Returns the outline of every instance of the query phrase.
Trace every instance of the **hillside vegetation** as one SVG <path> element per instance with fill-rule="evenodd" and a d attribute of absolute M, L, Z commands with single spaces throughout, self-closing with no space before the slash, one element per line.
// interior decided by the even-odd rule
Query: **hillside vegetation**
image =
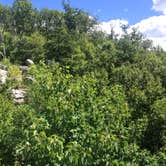
<path fill-rule="evenodd" d="M 108 166 L 166 166 L 166 52 L 159 47 L 154 47 L 151 41 L 146 39 L 135 28 L 128 34 L 127 27 L 123 26 L 124 34 L 121 38 L 118 38 L 113 31 L 108 35 L 100 31 L 95 30 L 98 23 L 96 19 L 89 16 L 89 14 L 79 9 L 72 8 L 68 3 L 63 3 L 64 11 L 62 12 L 55 10 L 44 9 L 40 10 L 33 8 L 31 3 L 27 0 L 15 0 L 11 7 L 0 5 L 0 68 L 7 73 L 6 81 L 0 84 L 0 165 L 4 166 L 13 165 L 17 166 L 21 165 L 42 166 Z M 24 102 L 19 104 L 13 99 L 12 90 L 21 89 L 25 90 Z M 26 68 L 26 59 L 31 59 L 35 63 Z M 22 72 L 22 68 L 27 69 Z"/>

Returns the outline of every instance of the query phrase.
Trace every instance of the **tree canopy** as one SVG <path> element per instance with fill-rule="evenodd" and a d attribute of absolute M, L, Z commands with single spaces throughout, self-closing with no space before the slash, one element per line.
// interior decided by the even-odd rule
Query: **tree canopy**
<path fill-rule="evenodd" d="M 112 32 L 110 36 L 94 28 L 100 23 L 86 12 L 79 9 L 72 8 L 69 3 L 63 2 L 64 11 L 62 12 L 55 10 L 44 9 L 40 10 L 34 8 L 29 0 L 15 0 L 11 7 L 0 5 L 0 69 L 4 70 L 8 73 L 6 82 L 0 86 L 0 165 L 35 165 L 94 166 L 110 165 L 117 166 L 139 166 L 143 165 L 152 166 L 166 166 L 166 52 L 159 47 L 154 47 L 152 41 L 144 38 L 142 34 L 135 29 L 130 33 L 124 28 L 124 33 L 120 39 Z M 25 94 L 24 103 L 19 104 L 15 102 L 11 93 L 12 89 L 16 90 L 20 88 L 25 89 Z M 26 71 L 20 70 L 25 67 L 27 59 L 33 60 L 34 64 L 30 65 Z"/>

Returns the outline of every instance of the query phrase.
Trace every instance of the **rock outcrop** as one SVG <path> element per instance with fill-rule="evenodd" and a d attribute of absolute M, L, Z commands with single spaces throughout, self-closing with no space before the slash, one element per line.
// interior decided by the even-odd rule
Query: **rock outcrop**
<path fill-rule="evenodd" d="M 12 89 L 12 95 L 14 99 L 14 102 L 17 104 L 23 104 L 25 101 L 25 92 L 26 94 L 25 89 Z"/>
<path fill-rule="evenodd" d="M 0 69 L 0 83 L 4 84 L 6 82 L 7 76 L 7 71 L 5 70 Z"/>
<path fill-rule="evenodd" d="M 16 80 L 20 82 L 22 81 L 22 77 L 24 75 L 26 80 L 30 81 L 34 81 L 33 78 L 27 75 L 27 72 L 30 66 L 34 64 L 34 63 L 31 59 L 27 59 L 26 62 L 26 66 L 20 66 L 19 68 L 21 71 L 19 77 L 17 75 L 11 76 L 10 73 L 10 72 L 6 70 L 6 67 L 1 65 L 0 68 L 0 82 L 1 84 L 5 84 L 7 79 L 8 78 L 9 80 Z M 16 88 L 18 89 L 12 89 L 11 91 L 11 95 L 13 99 L 13 101 L 17 104 L 23 104 L 25 102 L 25 98 L 26 90 L 21 88 Z M 17 74 L 20 72 L 16 72 Z M 16 68 L 15 70 L 17 71 Z M 10 78 L 11 77 L 12 77 L 12 79 Z M 20 77 L 21 79 L 19 79 Z M 12 69 L 11 70 L 12 72 Z M 8 77 L 9 76 L 9 79 Z"/>

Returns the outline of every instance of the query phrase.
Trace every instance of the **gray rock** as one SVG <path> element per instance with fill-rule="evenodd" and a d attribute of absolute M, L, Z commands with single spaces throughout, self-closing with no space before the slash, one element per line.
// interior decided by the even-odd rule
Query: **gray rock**
<path fill-rule="evenodd" d="M 25 92 L 26 94 L 25 89 L 12 89 L 12 95 L 14 99 L 14 101 L 15 103 L 20 104 L 24 103 L 25 94 Z"/>
<path fill-rule="evenodd" d="M 28 70 L 28 66 L 20 66 L 20 70 L 23 72 L 27 72 Z"/>
<path fill-rule="evenodd" d="M 6 82 L 7 76 L 7 71 L 5 70 L 0 69 L 0 83 L 4 84 Z"/>
<path fill-rule="evenodd" d="M 34 63 L 31 59 L 27 59 L 26 62 L 27 65 L 29 66 L 34 64 Z"/>

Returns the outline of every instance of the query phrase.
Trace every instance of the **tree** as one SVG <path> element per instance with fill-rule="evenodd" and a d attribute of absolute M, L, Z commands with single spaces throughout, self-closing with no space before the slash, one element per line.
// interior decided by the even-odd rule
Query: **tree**
<path fill-rule="evenodd" d="M 152 40 L 147 39 L 142 41 L 142 46 L 144 50 L 149 50 L 147 49 L 151 50 L 153 45 L 153 44 Z"/>
<path fill-rule="evenodd" d="M 146 131 L 145 134 L 144 142 L 142 144 L 143 147 L 149 149 L 152 153 L 156 153 L 166 146 L 166 112 L 165 114 L 166 106 L 166 98 L 163 98 L 163 99 L 155 101 L 151 108 L 152 110 L 152 114 L 151 112 L 149 123 Z"/>
<path fill-rule="evenodd" d="M 34 25 L 35 27 L 33 20 L 32 22 L 33 18 L 33 14 L 34 14 L 33 12 L 32 5 L 29 0 L 15 0 L 12 7 L 13 23 L 14 31 L 17 35 L 28 34 L 32 33 L 33 31 Z"/>
<path fill-rule="evenodd" d="M 85 12 L 79 9 L 77 9 L 71 8 L 69 4 L 64 3 L 63 5 L 65 10 L 64 18 L 65 20 L 65 24 L 66 24 L 69 31 L 74 31 L 79 34 L 79 33 L 83 33 L 83 32 L 87 33 L 96 23 L 96 20 L 92 17 L 89 16 L 88 13 Z"/>
<path fill-rule="evenodd" d="M 140 50 L 142 42 L 142 38 L 143 36 L 139 31 L 138 33 L 137 29 L 132 29 L 132 32 L 128 33 L 128 31 L 125 26 L 125 31 L 124 29 L 125 34 L 116 42 L 117 50 L 118 48 L 119 63 L 124 63 L 128 62 L 132 63 L 134 57 L 137 52 L 138 51 Z"/>
<path fill-rule="evenodd" d="M 50 38 L 50 36 L 54 33 L 56 33 L 57 29 L 58 29 L 63 26 L 64 26 L 64 20 L 63 16 L 64 14 L 58 11 L 45 9 L 42 9 L 39 14 L 38 23 L 38 28 L 41 33 L 46 36 Z"/>
<path fill-rule="evenodd" d="M 35 61 L 35 62 L 39 62 L 39 61 L 44 59 L 45 57 L 45 52 L 44 48 L 45 42 L 45 38 L 37 32 L 36 32 L 34 33 L 33 33 L 29 36 L 27 36 L 23 35 L 22 38 L 17 38 L 16 43 L 15 42 L 16 47 L 11 51 L 11 55 L 10 57 L 12 61 L 22 63 L 20 64 L 25 64 L 26 60 L 27 59 L 29 58 Z"/>
<path fill-rule="evenodd" d="M 11 8 L 10 8 L 6 6 L 2 6 L 0 3 L 0 26 L 4 29 L 6 30 L 4 31 L 11 31 L 12 29 L 12 15 Z"/>

